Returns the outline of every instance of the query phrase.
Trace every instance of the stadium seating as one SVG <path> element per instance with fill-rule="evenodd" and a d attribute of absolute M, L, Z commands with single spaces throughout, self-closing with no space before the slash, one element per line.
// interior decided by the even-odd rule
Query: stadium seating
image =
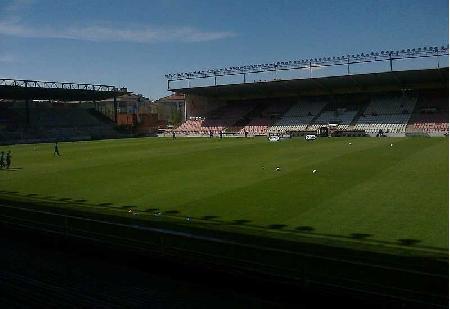
<path fill-rule="evenodd" d="M 252 135 L 266 135 L 268 130 L 268 128 L 271 124 L 271 120 L 268 118 L 254 118 L 238 132 L 244 135 L 246 131 L 247 132 Z"/>
<path fill-rule="evenodd" d="M 444 114 L 445 113 L 438 113 L 434 114 L 421 114 L 415 117 L 414 121 L 408 126 L 408 133 L 412 133 L 419 132 L 427 133 L 433 135 L 448 134 L 449 130 L 449 122 L 448 113 Z"/>
<path fill-rule="evenodd" d="M 448 104 L 448 99 L 445 95 L 433 93 L 425 93 L 418 99 L 417 107 L 411 118 L 407 127 L 406 132 L 411 134 L 422 133 L 430 135 L 448 135 L 448 125 L 449 121 Z"/>
<path fill-rule="evenodd" d="M 291 106 L 291 108 L 271 127 L 270 127 L 269 131 L 274 133 L 278 132 L 297 131 L 301 131 L 305 130 L 310 123 L 313 118 L 318 115 L 323 108 L 327 103 L 324 101 L 314 101 L 304 100 L 306 101 L 299 102 Z"/>
<path fill-rule="evenodd" d="M 118 136 L 118 132 L 113 127 L 113 123 L 97 119 L 90 110 L 75 106 L 73 107 L 35 107 L 30 110 L 30 125 L 26 126 L 26 113 L 24 108 L 14 108 L 2 109 L 0 121 L 0 142 L 4 143 L 15 142 L 34 142 L 60 140 L 58 141 L 71 140 L 97 139 L 104 138 L 113 138 Z"/>
<path fill-rule="evenodd" d="M 309 127 L 308 125 L 308 130 L 314 131 L 318 129 L 323 126 L 331 124 L 336 124 L 336 128 L 339 129 L 346 130 L 350 125 L 350 124 L 357 114 L 357 110 L 352 110 L 348 111 L 344 109 L 342 110 L 326 111 L 321 113 L 313 122 Z"/>
<path fill-rule="evenodd" d="M 356 122 L 353 129 L 358 130 L 362 130 L 371 135 L 378 134 L 380 130 L 384 133 L 394 135 L 400 134 L 405 134 L 406 130 L 406 127 L 417 102 L 417 97 L 411 97 L 391 95 L 387 95 L 383 96 L 374 96 L 366 109 Z"/>
<path fill-rule="evenodd" d="M 221 107 L 203 118 L 188 119 L 175 130 L 188 135 L 205 135 L 212 131 L 216 135 L 219 131 L 237 134 L 264 135 L 270 133 L 280 133 L 300 131 L 316 131 L 323 126 L 332 126 L 332 129 L 340 131 L 363 131 L 370 135 L 376 135 L 381 132 L 390 136 L 403 136 L 409 132 L 421 132 L 439 135 L 448 134 L 448 110 L 446 96 L 441 94 L 420 94 L 406 96 L 398 94 L 386 94 L 382 95 L 343 95 L 328 99 L 319 98 L 305 99 L 293 104 L 290 100 L 260 101 L 253 101 L 229 104 Z"/>

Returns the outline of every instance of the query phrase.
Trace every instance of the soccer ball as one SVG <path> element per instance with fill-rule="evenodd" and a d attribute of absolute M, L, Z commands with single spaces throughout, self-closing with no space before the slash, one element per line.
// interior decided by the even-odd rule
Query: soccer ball
<path fill-rule="evenodd" d="M 349 145 L 352 145 L 351 141 L 350 143 L 349 141 Z"/>
<path fill-rule="evenodd" d="M 280 168 L 278 167 L 277 166 L 276 171 L 280 171 Z"/>
<path fill-rule="evenodd" d="M 314 174 L 318 171 L 315 169 L 311 172 Z"/>
<path fill-rule="evenodd" d="M 393 147 L 393 144 L 391 142 L 390 147 Z"/>

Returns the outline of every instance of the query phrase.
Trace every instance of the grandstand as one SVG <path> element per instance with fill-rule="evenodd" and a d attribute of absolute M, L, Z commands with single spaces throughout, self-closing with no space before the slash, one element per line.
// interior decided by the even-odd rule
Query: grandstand
<path fill-rule="evenodd" d="M 94 104 L 88 103 L 109 98 L 114 98 L 113 105 L 117 106 L 116 97 L 127 93 L 126 89 L 120 90 L 113 86 L 35 81 L 29 80 L 0 79 L 0 144 L 25 143 L 31 143 L 47 141 L 64 141 L 85 140 L 107 138 L 114 138 L 120 136 L 115 129 L 115 122 L 117 122 L 117 107 L 114 117 L 114 121 L 108 119 L 94 109 Z"/>
<path fill-rule="evenodd" d="M 440 100 L 448 101 L 448 67 L 441 68 L 439 62 L 440 57 L 448 57 L 448 46 L 365 53 L 336 57 L 315 58 L 291 61 L 282 61 L 266 64 L 252 65 L 167 74 L 168 90 L 185 95 L 186 101 L 186 121 L 175 130 L 179 133 L 201 136 L 207 131 L 223 131 L 236 135 L 249 134 L 254 136 L 280 133 L 299 132 L 315 132 L 326 127 L 330 133 L 355 132 L 358 137 L 363 133 L 369 136 L 403 136 L 407 134 L 448 135 L 448 116 L 441 112 L 442 108 L 431 116 L 418 116 L 426 111 L 415 109 L 418 101 L 434 105 Z M 425 58 L 437 59 L 437 65 L 417 70 L 394 70 L 394 62 L 407 59 L 416 61 Z M 388 62 L 390 70 L 374 73 L 368 72 L 356 74 L 351 73 L 353 65 L 374 63 Z M 347 67 L 347 74 L 321 77 L 313 77 L 313 69 L 320 69 L 343 66 Z M 309 78 L 278 79 L 276 71 L 300 71 L 309 70 Z M 266 81 L 256 78 L 249 82 L 246 75 L 275 72 L 274 80 Z M 217 80 L 225 76 L 242 76 L 243 80 L 239 82 L 217 84 Z M 226 114 L 228 110 L 248 108 L 251 101 L 254 105 L 250 109 L 230 117 Z M 188 80 L 188 87 L 172 88 L 172 82 L 179 84 Z M 198 82 L 195 87 L 190 87 L 189 81 L 193 79 Z M 428 91 L 435 91 L 434 98 L 429 96 Z M 207 83 L 213 80 L 215 85 Z M 424 109 L 431 111 L 433 107 Z"/>
<path fill-rule="evenodd" d="M 114 123 L 101 117 L 93 108 L 82 107 L 77 104 L 62 106 L 59 105 L 42 107 L 38 102 L 30 111 L 29 124 L 27 124 L 26 117 L 26 112 L 24 108 L 9 107 L 0 108 L 2 116 L 0 119 L 0 143 L 27 142 L 52 141 L 85 140 L 104 138 L 113 138 L 119 136 L 118 132 L 114 128 Z"/>
<path fill-rule="evenodd" d="M 348 76 L 327 77 L 310 80 L 295 80 L 260 83 L 178 89 L 177 91 L 185 94 L 188 114 L 186 121 L 176 128 L 176 132 L 190 136 L 202 136 L 210 132 L 217 133 L 221 131 L 239 136 L 248 133 L 253 136 L 293 132 L 314 133 L 324 126 L 334 132 L 363 132 L 368 136 L 404 136 L 408 134 L 423 134 L 433 136 L 448 135 L 448 108 L 444 107 L 449 100 L 446 91 L 448 84 L 448 68 L 434 69 L 364 74 Z"/>

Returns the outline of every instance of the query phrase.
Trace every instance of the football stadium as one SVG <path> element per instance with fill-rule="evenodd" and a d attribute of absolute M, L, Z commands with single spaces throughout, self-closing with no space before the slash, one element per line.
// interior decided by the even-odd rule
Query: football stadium
<path fill-rule="evenodd" d="M 0 306 L 5 307 L 33 307 L 116 308 L 175 307 L 201 308 L 322 307 L 329 303 L 356 308 L 448 308 L 449 274 L 449 88 L 448 45 L 439 45 L 256 64 L 165 74 L 168 96 L 154 101 L 132 92 L 132 88 L 93 83 L 66 82 L 8 78 L 0 78 L 0 238 L 3 253 L 0 258 Z"/>
<path fill-rule="evenodd" d="M 95 242 L 128 252 L 186 260 L 216 268 L 262 274 L 278 280 L 288 280 L 297 285 L 386 302 L 420 305 L 444 305 L 447 300 L 448 218 L 448 67 L 431 69 L 395 71 L 313 78 L 177 88 L 173 90 L 186 96 L 185 121 L 173 129 L 159 130 L 158 137 L 138 137 L 118 127 L 117 97 L 128 94 L 127 90 L 104 85 L 64 84 L 24 80 L 3 80 L 0 88 L 2 116 L 2 153 L 12 152 L 9 164 L 1 169 L 1 220 L 4 228 L 22 229 L 58 239 L 62 243 L 72 241 Z M 448 47 L 403 52 L 411 56 L 448 55 Z M 115 113 L 111 119 L 101 113 L 97 103 L 111 97 Z M 315 135 L 315 140 L 304 139 L 305 135 Z M 65 100 L 56 104 L 51 100 Z"/>

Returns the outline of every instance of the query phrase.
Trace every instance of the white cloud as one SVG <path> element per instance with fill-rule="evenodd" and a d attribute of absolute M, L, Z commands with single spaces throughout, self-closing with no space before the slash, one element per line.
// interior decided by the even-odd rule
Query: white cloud
<path fill-rule="evenodd" d="M 127 42 L 144 43 L 167 42 L 174 42 L 178 41 L 187 42 L 200 42 L 216 40 L 234 37 L 236 34 L 232 32 L 222 31 L 204 31 L 189 27 L 171 27 L 161 28 L 148 26 L 121 28 L 104 25 L 96 24 L 84 26 L 56 27 L 43 26 L 39 27 L 33 27 L 27 26 L 18 22 L 0 22 L 0 35 L 4 35 L 28 38 L 67 39 L 103 42 Z"/>

